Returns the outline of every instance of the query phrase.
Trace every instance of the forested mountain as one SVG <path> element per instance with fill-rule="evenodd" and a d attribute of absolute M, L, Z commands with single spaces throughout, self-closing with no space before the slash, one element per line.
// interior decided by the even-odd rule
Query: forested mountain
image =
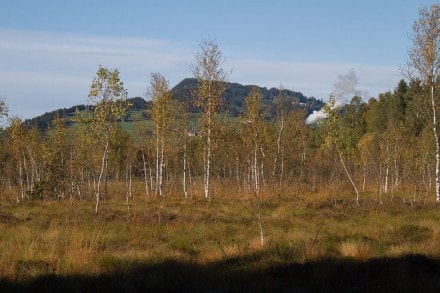
<path fill-rule="evenodd" d="M 244 85 L 236 83 L 225 82 L 224 105 L 224 110 L 228 111 L 232 116 L 236 117 L 243 113 L 244 102 L 246 97 L 250 94 L 252 89 L 255 88 L 261 92 L 263 98 L 262 101 L 263 107 L 269 110 L 269 117 L 273 118 L 276 111 L 275 101 L 283 94 L 285 101 L 288 106 L 288 110 L 295 110 L 304 109 L 308 114 L 315 110 L 321 109 L 324 104 L 322 100 L 319 100 L 313 97 L 308 98 L 301 93 L 285 89 L 260 87 L 255 85 Z M 192 112 L 198 112 L 198 110 L 194 103 L 195 95 L 192 93 L 197 86 L 197 80 L 193 78 L 188 78 L 183 80 L 172 89 L 173 96 L 180 101 L 191 101 L 191 106 L 190 108 Z"/>
<path fill-rule="evenodd" d="M 244 102 L 246 97 L 250 94 L 252 88 L 256 88 L 261 91 L 263 98 L 262 103 L 267 113 L 266 113 L 269 120 L 273 119 L 276 114 L 276 101 L 282 93 L 288 111 L 297 110 L 304 110 L 308 114 L 315 110 L 321 109 L 324 104 L 322 100 L 317 99 L 313 97 L 306 97 L 301 92 L 297 92 L 286 89 L 271 88 L 261 87 L 253 85 L 244 85 L 237 83 L 225 82 L 225 88 L 223 110 L 228 112 L 231 116 L 236 117 L 243 113 Z M 92 109 L 94 106 L 81 105 L 77 105 L 68 108 L 58 109 L 25 121 L 26 125 L 31 126 L 37 126 L 40 130 L 44 130 L 48 128 L 56 117 L 64 118 L 74 116 L 76 110 L 82 111 L 86 109 Z M 181 102 L 187 102 L 191 113 L 197 113 L 201 111 L 195 104 L 195 98 L 194 91 L 197 87 L 197 80 L 193 78 L 188 78 L 183 80 L 171 89 L 173 98 Z M 143 119 L 149 119 L 149 111 L 152 107 L 152 101 L 147 101 L 141 97 L 135 97 L 127 99 L 131 105 L 130 111 L 143 111 Z M 72 123 L 68 119 L 67 124 Z"/>

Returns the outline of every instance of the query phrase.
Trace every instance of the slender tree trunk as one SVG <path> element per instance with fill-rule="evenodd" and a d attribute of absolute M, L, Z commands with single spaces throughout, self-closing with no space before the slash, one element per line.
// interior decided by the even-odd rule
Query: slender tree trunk
<path fill-rule="evenodd" d="M 264 181 L 265 179 L 264 166 L 265 154 L 263 146 L 260 146 L 261 156 L 261 161 L 259 173 L 260 176 L 259 181 L 259 185 L 262 186 L 260 185 L 266 181 Z"/>
<path fill-rule="evenodd" d="M 305 180 L 303 180 L 305 177 L 305 173 L 306 159 L 307 159 L 306 155 L 307 149 L 304 134 L 302 129 L 300 128 L 302 144 L 301 164 L 300 167 L 300 178 L 301 182 Z"/>
<path fill-rule="evenodd" d="M 379 162 L 379 173 L 378 177 L 379 191 L 379 198 L 381 204 L 382 202 L 382 194 L 383 190 L 382 173 L 382 164 L 383 163 Z"/>
<path fill-rule="evenodd" d="M 23 174 L 23 169 L 22 164 L 20 159 L 19 162 L 19 182 L 21 194 L 21 199 L 24 199 L 25 192 L 24 191 Z"/>
<path fill-rule="evenodd" d="M 144 151 L 142 150 L 143 169 L 144 176 L 145 190 L 148 197 L 149 195 L 148 178 L 147 171 L 147 163 L 146 163 Z"/>
<path fill-rule="evenodd" d="M 23 172 L 25 173 L 26 177 L 26 184 L 27 190 L 30 190 L 31 188 L 31 184 L 29 176 L 29 172 L 28 170 L 26 157 L 24 151 L 23 152 Z"/>
<path fill-rule="evenodd" d="M 264 245 L 264 233 L 262 219 L 261 209 L 260 202 L 258 202 L 258 220 L 259 224 L 260 238 L 260 243 L 263 248 Z"/>
<path fill-rule="evenodd" d="M 364 163 L 363 170 L 363 180 L 362 187 L 362 191 L 365 192 L 366 180 L 366 174 L 367 172 L 366 163 Z"/>
<path fill-rule="evenodd" d="M 102 181 L 105 170 L 105 167 L 108 154 L 109 143 L 109 139 L 107 137 L 103 155 L 102 154 L 101 168 L 100 175 L 99 175 L 97 184 L 95 197 L 96 197 L 95 213 L 97 213 L 100 202 L 100 195 L 101 181 Z"/>
<path fill-rule="evenodd" d="M 108 194 L 108 159 L 109 147 L 107 143 L 106 150 L 105 163 L 105 167 L 103 176 L 104 184 L 104 199 L 106 199 Z"/>
<path fill-rule="evenodd" d="M 188 161 L 187 163 L 189 182 L 189 186 L 192 186 L 193 184 L 191 172 L 191 167 Z M 189 193 L 190 197 L 191 199 L 192 197 L 192 193 Z"/>
<path fill-rule="evenodd" d="M 257 194 L 259 193 L 259 182 L 258 177 L 259 179 L 258 161 L 258 145 L 255 145 L 254 148 L 254 154 L 252 170 L 253 169 L 252 175 L 254 183 L 254 189 Z"/>
<path fill-rule="evenodd" d="M 210 188 L 210 174 L 211 154 L 211 111 L 209 111 L 208 114 L 208 120 L 206 148 L 206 154 L 205 171 L 204 184 L 204 188 L 205 198 L 209 200 L 207 201 L 209 202 L 211 201 Z"/>
<path fill-rule="evenodd" d="M 278 131 L 277 142 L 277 150 L 276 155 L 274 161 L 274 165 L 272 175 L 273 179 L 275 179 L 278 167 L 278 161 L 280 156 L 282 144 L 282 135 L 284 128 L 284 109 L 282 109 L 281 112 L 281 120 L 280 127 Z"/>
<path fill-rule="evenodd" d="M 162 197 L 163 195 L 163 178 L 164 160 L 164 143 L 163 139 L 161 139 L 160 146 L 160 151 L 159 170 L 159 196 Z"/>
<path fill-rule="evenodd" d="M 398 164 L 398 152 L 397 141 L 396 144 L 394 152 L 394 164 L 395 174 L 394 178 L 393 191 L 400 183 L 399 169 Z"/>
<path fill-rule="evenodd" d="M 281 158 L 280 169 L 280 173 L 279 184 L 280 192 L 282 192 L 282 187 L 284 172 L 284 152 L 285 151 L 281 150 Z"/>
<path fill-rule="evenodd" d="M 253 161 L 252 166 L 254 185 L 254 192 L 257 202 L 257 218 L 259 226 L 260 238 L 260 244 L 263 248 L 264 244 L 264 235 L 262 219 L 261 206 L 260 180 L 259 178 L 260 176 L 260 171 L 258 167 L 259 166 L 258 157 L 259 148 L 258 141 L 258 133 L 256 133 L 255 136 L 255 143 L 253 153 Z"/>
<path fill-rule="evenodd" d="M 235 153 L 235 175 L 237 183 L 240 189 L 241 186 L 240 175 L 239 158 L 237 153 Z"/>
<path fill-rule="evenodd" d="M 359 194 L 358 189 L 357 189 L 355 184 L 350 174 L 347 169 L 344 161 L 342 157 L 342 154 L 337 144 L 336 143 L 337 152 L 338 150 L 339 157 L 344 169 L 346 174 L 350 181 L 356 194 L 356 202 L 359 206 Z"/>
<path fill-rule="evenodd" d="M 388 193 L 388 186 L 389 170 L 389 166 L 387 162 L 386 166 L 385 177 L 384 188 L 384 192 L 385 194 Z"/>
<path fill-rule="evenodd" d="M 150 157 L 151 159 L 151 155 L 150 150 L 151 149 L 147 148 L 147 159 L 148 165 L 149 177 L 150 185 L 149 183 L 150 191 L 152 194 L 153 192 L 153 185 L 154 181 L 153 178 L 153 169 L 149 159 Z"/>
<path fill-rule="evenodd" d="M 425 194 L 424 202 L 425 204 L 428 196 L 428 195 L 430 188 L 431 190 L 432 184 L 432 180 L 430 166 L 431 165 L 427 164 L 427 172 L 428 180 L 428 184 L 425 184 L 425 189 L 426 187 Z"/>
<path fill-rule="evenodd" d="M 31 151 L 29 150 L 28 149 L 29 158 L 30 158 L 32 174 L 32 178 L 36 178 L 31 181 L 34 182 L 35 180 L 40 181 L 41 179 L 40 173 L 38 168 L 37 163 L 36 163 Z"/>
<path fill-rule="evenodd" d="M 431 88 L 431 99 L 432 113 L 433 133 L 435 141 L 435 146 L 436 168 L 435 173 L 436 179 L 436 202 L 440 204 L 440 148 L 439 137 L 437 129 L 436 105 L 436 103 L 434 93 L 434 86 L 432 83 Z"/>
<path fill-rule="evenodd" d="M 183 149 L 183 188 L 185 199 L 189 198 L 188 197 L 187 186 L 186 182 L 187 166 L 187 142 L 185 138 Z"/>
<path fill-rule="evenodd" d="M 72 199 L 73 199 L 74 189 L 75 191 L 75 185 L 73 165 L 73 151 L 71 148 L 69 153 L 70 155 L 69 165 L 70 173 L 70 185 L 69 198 Z"/>
<path fill-rule="evenodd" d="M 156 141 L 156 177 L 155 192 L 156 196 L 159 195 L 159 170 L 160 166 L 159 151 L 159 136 L 158 131 L 159 133 L 158 127 L 156 127 L 156 132 L 157 130 L 156 136 L 157 134 Z"/>
<path fill-rule="evenodd" d="M 130 201 L 129 201 L 132 196 L 132 166 L 131 159 L 127 159 L 129 160 L 126 173 L 126 185 L 127 189 L 126 194 L 126 203 L 128 215 L 131 215 L 130 210 Z"/>

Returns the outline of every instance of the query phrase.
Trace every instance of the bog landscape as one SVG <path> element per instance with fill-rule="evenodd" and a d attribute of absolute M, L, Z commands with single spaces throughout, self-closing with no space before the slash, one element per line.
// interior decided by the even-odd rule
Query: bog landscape
<path fill-rule="evenodd" d="M 421 9 L 412 29 L 408 63 L 402 71 L 405 77 L 391 90 L 373 98 L 364 97 L 356 90 L 357 76 L 354 70 L 340 74 L 327 102 L 282 87 L 270 88 L 228 82 L 228 72 L 222 67 L 224 58 L 217 42 L 209 38 L 201 42 L 192 67 L 192 75 L 171 88 L 165 75 L 152 73 L 146 97 L 128 97 L 118 70 L 100 66 L 90 84 L 89 105 L 73 105 L 30 119 L 8 117 L 0 139 L 0 290 L 18 292 L 31 290 L 55 292 L 114 291 L 357 291 L 438 291 L 440 287 L 440 106 L 440 4 Z M 1 116 L 7 115 L 7 99 L 2 99 L 0 105 Z"/>

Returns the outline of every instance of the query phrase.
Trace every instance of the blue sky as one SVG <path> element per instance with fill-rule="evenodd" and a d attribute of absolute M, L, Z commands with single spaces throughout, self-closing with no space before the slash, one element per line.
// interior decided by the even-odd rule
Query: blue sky
<path fill-rule="evenodd" d="M 172 87 L 185 77 L 192 77 L 190 68 L 201 40 L 209 36 L 217 41 L 226 59 L 224 68 L 231 71 L 229 81 L 271 87 L 279 85 L 326 100 L 339 76 L 353 69 L 358 77 L 357 87 L 366 100 L 388 90 L 393 90 L 401 78 L 400 70 L 406 63 L 410 42 L 408 37 L 421 5 L 429 6 L 436 1 L 382 0 L 357 1 L 333 0 L 281 0 L 263 1 L 259 0 L 191 1 L 151 0 L 147 1 L 79 0 L 73 1 L 27 0 L 0 0 L 0 96 L 5 97 L 10 109 L 10 115 L 29 118 L 57 108 L 86 103 L 89 87 L 99 65 L 119 69 L 130 96 L 144 96 L 151 72 L 158 72 L 166 76 Z"/>

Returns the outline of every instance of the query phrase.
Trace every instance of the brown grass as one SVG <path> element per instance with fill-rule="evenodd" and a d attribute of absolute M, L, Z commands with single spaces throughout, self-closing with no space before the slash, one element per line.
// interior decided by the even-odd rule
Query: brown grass
<path fill-rule="evenodd" d="M 371 254 L 369 245 L 365 243 L 360 243 L 349 241 L 344 242 L 340 243 L 339 247 L 339 251 L 342 257 L 349 257 L 362 260 L 366 260 L 372 256 Z"/>
<path fill-rule="evenodd" d="M 98 275 L 119 270 L 126 270 L 140 263 L 158 263 L 171 259 L 189 263 L 208 264 L 223 260 L 235 259 L 257 254 L 266 256 L 239 265 L 264 268 L 272 263 L 282 264 L 315 262 L 328 258 L 351 258 L 364 261 L 376 257 L 400 256 L 417 253 L 435 257 L 440 256 L 439 233 L 440 214 L 437 205 L 431 204 L 416 206 L 397 201 L 380 204 L 373 195 L 363 194 L 360 206 L 356 205 L 351 194 L 342 195 L 289 193 L 287 186 L 283 193 L 263 191 L 262 209 L 265 246 L 261 248 L 258 223 L 255 218 L 256 206 L 254 197 L 222 182 L 215 183 L 212 203 L 207 203 L 201 192 L 193 192 L 193 198 L 185 200 L 181 194 L 169 194 L 164 198 L 146 197 L 142 190 L 142 182 L 136 182 L 130 216 L 125 206 L 123 185 L 111 186 L 111 196 L 103 202 L 97 216 L 93 211 L 93 199 L 77 201 L 45 199 L 41 200 L 26 200 L 18 204 L 11 200 L 0 202 L 0 276 L 10 280 L 21 280 L 51 274 L 65 276 L 81 274 Z"/>

